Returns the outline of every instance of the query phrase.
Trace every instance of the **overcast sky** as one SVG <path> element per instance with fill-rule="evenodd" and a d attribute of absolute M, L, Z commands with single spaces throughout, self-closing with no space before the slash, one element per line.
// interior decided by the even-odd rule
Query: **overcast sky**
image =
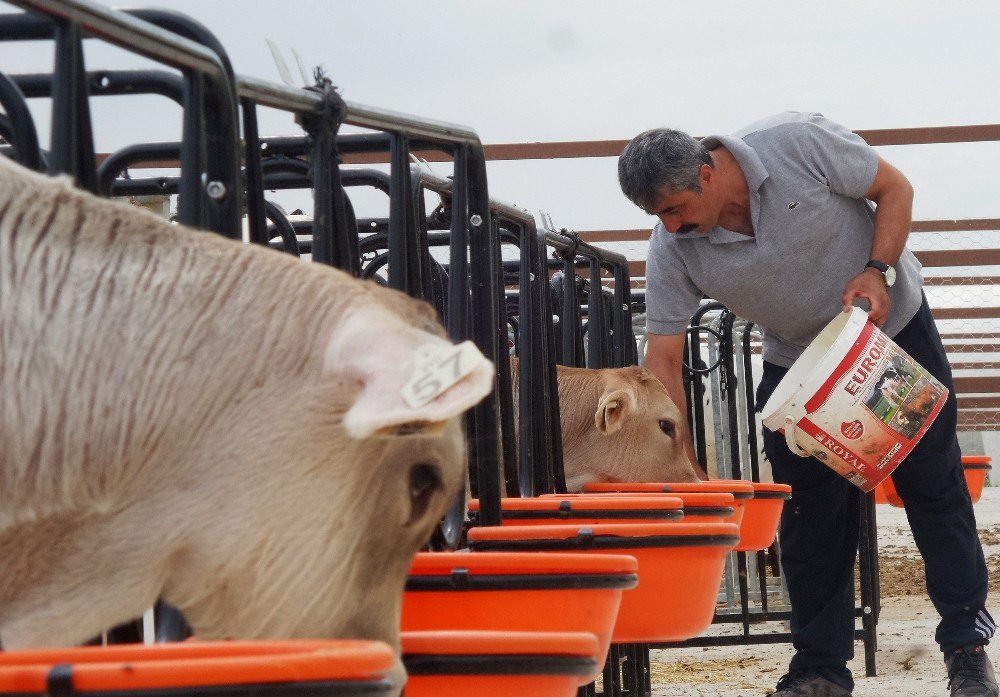
<path fill-rule="evenodd" d="M 475 129 L 484 143 L 628 138 L 647 128 L 668 124 L 699 135 L 730 131 L 760 117 L 788 109 L 818 111 L 855 129 L 1000 123 L 1000 50 L 1000 3 L 923 1 L 815 3 L 796 1 L 639 2 L 512 0 L 501 2 L 385 0 L 342 2 L 327 0 L 171 0 L 162 4 L 200 20 L 222 40 L 238 73 L 280 81 L 264 38 L 283 46 L 295 73 L 289 50 L 293 45 L 308 65 L 321 64 L 350 101 L 467 125 Z M 623 199 L 617 187 L 614 158 L 587 160 L 493 163 L 489 167 L 491 193 L 501 200 L 551 214 L 557 225 L 578 229 L 649 227 L 654 222 Z M 916 217 L 1000 217 L 996 193 L 1000 164 L 1000 147 L 996 143 L 882 148 L 881 154 L 907 172 L 916 187 Z M 109 150 L 139 140 L 177 139 L 178 111 L 160 97 L 107 99 L 96 111 L 98 150 Z M 52 63 L 48 46 L 0 43 L 0 70 L 15 72 L 47 70 Z M 143 62 L 88 42 L 88 67 L 136 67 Z M 298 133 L 289 116 L 270 113 L 263 118 L 263 134 L 284 135 Z M 48 134 L 44 105 L 38 105 L 40 131 Z M 16 9 L 0 1 L 0 11 Z"/>

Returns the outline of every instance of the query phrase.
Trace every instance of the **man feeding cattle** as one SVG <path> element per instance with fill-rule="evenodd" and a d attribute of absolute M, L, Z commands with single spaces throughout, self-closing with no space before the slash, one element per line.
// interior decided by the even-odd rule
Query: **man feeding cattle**
<path fill-rule="evenodd" d="M 999 690 L 984 647 L 994 633 L 995 623 L 986 609 L 987 571 L 962 470 L 956 431 L 957 407 L 948 360 L 922 290 L 919 262 L 905 246 L 911 224 L 912 188 L 904 175 L 877 155 L 859 136 L 818 114 L 785 113 L 757 122 L 731 135 L 711 136 L 699 141 L 677 130 L 653 129 L 633 138 L 619 158 L 619 180 L 626 197 L 661 220 L 652 231 L 647 270 L 648 344 L 646 366 L 657 375 L 685 414 L 682 363 L 686 326 L 704 293 L 762 327 L 764 368 L 756 397 L 759 410 L 797 357 L 830 320 L 858 300 L 870 302 L 869 319 L 949 389 L 948 402 L 925 436 L 892 475 L 925 563 L 928 593 L 941 617 L 935 637 L 943 652 L 952 696 L 995 697 Z M 859 490 L 820 461 L 791 454 L 782 435 L 764 429 L 764 448 L 777 482 L 790 484 L 794 495 L 784 508 L 780 530 L 782 563 L 792 608 L 791 629 L 795 652 L 788 672 L 778 683 L 775 697 L 849 697 L 854 684 L 846 662 L 852 658 L 855 620 L 853 574 L 859 536 Z"/>
<path fill-rule="evenodd" d="M 0 560 L 0 640 L 5 648 L 72 645 L 140 614 L 159 597 L 180 609 L 199 638 L 351 637 L 383 640 L 397 647 L 401 597 L 410 561 L 461 488 L 466 454 L 458 416 L 494 389 L 494 367 L 470 344 L 452 345 L 429 305 L 334 269 L 170 224 L 136 208 L 95 198 L 62 181 L 39 176 L 0 156 Z"/>

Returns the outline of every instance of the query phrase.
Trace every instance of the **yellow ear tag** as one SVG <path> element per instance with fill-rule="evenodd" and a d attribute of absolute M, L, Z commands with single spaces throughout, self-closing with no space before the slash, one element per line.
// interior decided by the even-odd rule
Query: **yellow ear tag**
<path fill-rule="evenodd" d="M 401 390 L 402 397 L 412 409 L 418 409 L 433 400 L 469 374 L 485 359 L 473 342 L 467 340 L 458 345 L 442 344 L 426 344 L 417 349 L 414 370 L 410 379 Z"/>

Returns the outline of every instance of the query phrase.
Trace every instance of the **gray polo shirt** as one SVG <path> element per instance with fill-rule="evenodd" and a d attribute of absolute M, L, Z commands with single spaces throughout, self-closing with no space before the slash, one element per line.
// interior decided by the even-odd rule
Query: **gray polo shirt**
<path fill-rule="evenodd" d="M 735 158 L 745 175 L 749 190 L 754 237 L 716 227 L 709 232 L 669 233 L 658 223 L 652 232 L 647 265 L 647 328 L 650 333 L 670 335 L 683 332 L 704 295 L 720 301 L 737 314 L 758 324 L 764 332 L 763 359 L 788 368 L 820 331 L 843 307 L 842 296 L 847 283 L 862 270 L 870 257 L 874 228 L 874 206 L 863 197 L 873 183 L 877 168 L 877 153 L 856 134 L 816 113 L 785 112 L 753 124 L 729 136 L 711 136 L 702 141 L 710 149 L 722 144 Z M 911 320 L 921 303 L 921 265 L 907 248 L 895 266 L 898 280 L 888 292 L 893 306 L 883 329 L 891 338 Z"/>

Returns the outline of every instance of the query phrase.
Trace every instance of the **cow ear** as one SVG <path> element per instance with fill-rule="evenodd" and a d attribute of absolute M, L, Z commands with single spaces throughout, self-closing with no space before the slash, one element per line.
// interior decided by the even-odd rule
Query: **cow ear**
<path fill-rule="evenodd" d="M 622 427 L 624 420 L 635 411 L 635 396 L 632 390 L 619 388 L 609 391 L 603 394 L 599 402 L 598 408 L 595 414 L 595 423 L 599 431 L 605 434 L 612 434 Z"/>
<path fill-rule="evenodd" d="M 345 415 L 343 423 L 348 435 L 360 439 L 376 435 L 393 436 L 440 430 L 446 421 L 474 406 L 494 389 L 494 366 L 469 342 L 456 346 L 446 339 L 408 324 L 381 308 L 352 310 L 341 322 L 326 349 L 324 371 L 329 374 L 346 374 L 359 381 L 361 386 Z"/>

